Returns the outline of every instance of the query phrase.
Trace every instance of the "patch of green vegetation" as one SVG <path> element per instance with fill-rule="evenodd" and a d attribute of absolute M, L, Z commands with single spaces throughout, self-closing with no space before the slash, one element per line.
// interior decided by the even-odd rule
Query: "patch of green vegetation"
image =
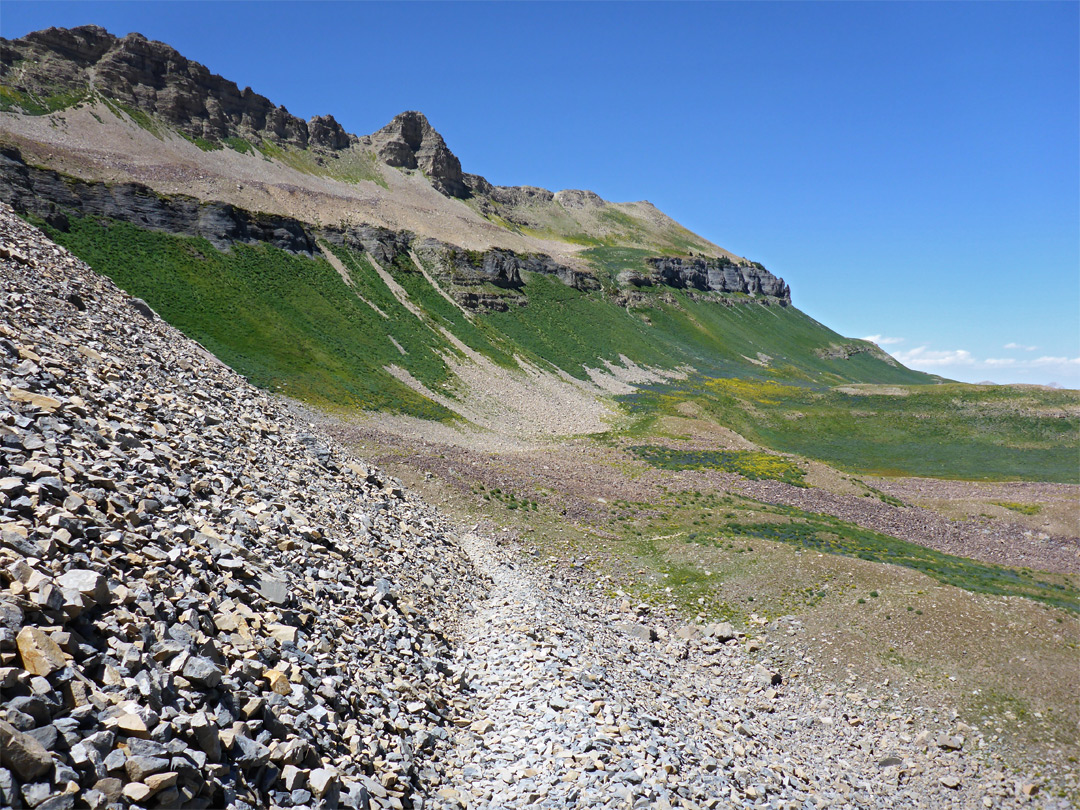
<path fill-rule="evenodd" d="M 267 158 L 277 161 L 305 174 L 327 177 L 353 183 L 364 181 L 374 182 L 387 189 L 388 184 L 378 167 L 376 155 L 370 153 L 353 150 L 324 154 L 311 150 L 279 145 L 268 140 L 263 140 L 252 147 Z"/>
<path fill-rule="evenodd" d="M 193 136 L 179 130 L 177 130 L 181 136 L 198 147 L 201 150 L 205 152 L 218 151 L 224 148 L 224 144 L 220 142 L 209 140 L 200 136 Z"/>
<path fill-rule="evenodd" d="M 793 380 L 755 379 L 745 374 L 742 379 L 708 378 L 658 386 L 621 398 L 635 413 L 676 413 L 676 407 L 690 400 L 717 422 L 760 444 L 776 450 L 818 459 L 850 472 L 884 475 L 909 475 L 976 480 L 1030 480 L 1080 484 L 1080 394 L 1076 391 L 948 384 L 891 386 L 885 391 L 869 387 L 854 393 Z M 858 363 L 860 368 L 887 367 L 866 355 L 857 355 L 846 361 L 821 361 L 836 363 Z M 791 367 L 788 377 L 797 376 Z"/>
<path fill-rule="evenodd" d="M 595 274 L 605 288 L 616 288 L 619 273 L 628 270 L 646 275 L 650 270 L 645 260 L 649 257 L 656 256 L 656 251 L 639 248 L 608 246 L 590 248 L 581 252 L 581 256 L 589 261 L 595 269 Z"/>
<path fill-rule="evenodd" d="M 235 136 L 231 136 L 223 139 L 222 143 L 229 148 L 242 154 L 255 154 L 257 150 L 250 142 L 243 138 Z"/>
<path fill-rule="evenodd" d="M 445 328 L 471 348 L 505 368 L 518 368 L 513 352 L 507 350 L 502 336 L 488 322 L 471 319 L 457 306 L 432 286 L 422 273 L 418 272 L 407 257 L 398 257 L 401 263 L 392 270 L 395 279 L 408 294 L 411 301 L 418 305 L 436 329 Z M 454 353 L 459 350 L 451 346 Z M 401 264 L 408 264 L 403 269 Z"/>
<path fill-rule="evenodd" d="M 631 452 L 656 468 L 672 470 L 713 469 L 737 474 L 752 480 L 774 480 L 805 488 L 805 471 L 789 459 L 769 453 L 749 451 L 717 451 L 683 450 L 653 445 L 639 445 L 626 448 Z"/>
<path fill-rule="evenodd" d="M 1037 504 L 1030 504 L 1014 502 L 998 501 L 991 501 L 992 504 L 1026 515 L 1037 515 L 1041 510 L 1041 505 Z"/>
<path fill-rule="evenodd" d="M 539 505 L 537 501 L 526 498 L 519 498 L 515 492 L 511 490 L 504 491 L 500 488 L 493 488 L 487 491 L 482 485 L 474 488 L 474 492 L 481 495 L 485 501 L 494 501 L 502 503 L 508 510 L 538 511 Z"/>
<path fill-rule="evenodd" d="M 978 593 L 1005 596 L 1019 596 L 1072 612 L 1080 612 L 1080 591 L 1068 576 L 988 564 L 936 551 L 829 516 L 786 506 L 770 504 L 732 494 L 721 495 L 711 492 L 661 490 L 659 497 L 650 502 L 617 501 L 608 506 L 612 519 L 608 526 L 621 534 L 620 552 L 631 557 L 636 568 L 666 572 L 683 557 L 674 550 L 691 544 L 708 550 L 698 567 L 711 569 L 702 581 L 709 581 L 714 590 L 718 582 L 746 578 L 763 553 L 770 556 L 776 553 L 749 541 L 764 540 L 823 553 L 914 569 L 942 583 Z M 773 611 L 787 611 L 815 605 L 827 596 L 820 583 L 801 582 L 784 597 L 770 585 L 766 608 Z M 707 596 L 695 589 L 682 593 L 682 582 L 669 576 L 664 580 L 673 597 L 688 603 Z M 849 594 L 852 600 L 877 600 L 881 595 L 875 587 Z M 920 615 L 921 609 L 909 605 L 908 611 Z"/>
<path fill-rule="evenodd" d="M 975 561 L 943 553 L 860 527 L 829 516 L 784 508 L 785 521 L 749 523 L 731 522 L 724 527 L 724 531 L 738 536 L 758 538 L 791 544 L 809 549 L 876 562 L 899 565 L 919 571 L 943 583 L 974 592 L 1006 596 L 1020 596 L 1074 612 L 1080 612 L 1080 591 L 1062 582 L 1049 582 L 1027 569 L 1014 569 Z"/>
<path fill-rule="evenodd" d="M 886 504 L 897 507 L 905 507 L 907 504 L 902 500 L 886 493 L 862 481 L 856 481 L 860 486 L 864 487 L 867 491 L 864 495 L 868 496 L 873 495 Z"/>
<path fill-rule="evenodd" d="M 16 111 L 24 114 L 39 116 L 74 107 L 88 100 L 91 95 L 87 89 L 64 91 L 46 95 L 39 95 L 19 90 L 10 86 L 0 85 L 0 111 Z"/>
<path fill-rule="evenodd" d="M 123 120 L 125 116 L 137 125 L 159 139 L 164 139 L 163 126 L 149 114 L 136 106 L 114 99 L 98 96 L 99 100 L 117 117 Z M 190 136 L 184 135 L 190 140 Z"/>
<path fill-rule="evenodd" d="M 435 420 L 453 420 L 453 413 L 409 388 L 386 370 L 386 366 L 399 365 L 428 387 L 439 390 L 451 378 L 443 357 L 454 345 L 427 320 L 418 319 L 401 304 L 365 259 L 341 248 L 338 255 L 347 266 L 354 286 L 348 286 L 326 260 L 294 255 L 269 246 L 234 245 L 228 253 L 217 250 L 205 239 L 162 234 L 123 223 L 100 223 L 90 219 L 70 218 L 70 232 L 47 229 L 49 236 L 134 295 L 144 298 L 168 321 L 198 341 L 253 383 L 322 405 L 399 412 Z M 390 334 L 407 353 L 403 355 L 389 338 Z M 386 313 L 386 319 L 356 293 Z"/>
<path fill-rule="evenodd" d="M 838 335 L 795 309 L 753 304 L 724 306 L 714 301 L 693 300 L 683 292 L 668 290 L 647 295 L 638 307 L 616 307 L 601 291 L 579 292 L 548 276 L 528 274 L 523 290 L 528 306 L 482 315 L 516 345 L 582 379 L 588 378 L 585 368 L 603 368 L 604 361 L 619 365 L 623 354 L 639 364 L 696 370 L 697 374 L 622 399 L 640 415 L 674 408 L 709 380 L 720 377 L 777 375 L 804 381 L 830 384 L 858 380 L 885 382 L 923 382 L 929 377 L 865 356 L 848 360 L 823 359 L 813 354 L 812 348 L 837 340 Z M 610 263 L 606 273 L 617 272 L 619 265 L 634 262 L 646 252 L 617 249 L 600 254 Z M 765 351 L 775 360 L 775 365 L 764 369 L 756 355 Z"/>
<path fill-rule="evenodd" d="M 618 209 L 607 205 L 599 211 L 597 217 L 603 222 L 609 225 L 623 230 L 621 237 L 638 241 L 648 241 L 648 234 L 644 232 L 643 223 L 637 218 Z"/>

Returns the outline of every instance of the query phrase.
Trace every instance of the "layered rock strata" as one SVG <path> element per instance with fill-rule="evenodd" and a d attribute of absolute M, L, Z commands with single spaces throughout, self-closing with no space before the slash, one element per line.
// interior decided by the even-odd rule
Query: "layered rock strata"
<path fill-rule="evenodd" d="M 380 263 L 391 264 L 414 249 L 427 260 L 461 302 L 474 308 L 506 309 L 505 296 L 485 296 L 476 289 L 486 283 L 507 290 L 520 289 L 525 283 L 524 272 L 554 275 L 567 285 L 580 289 L 598 289 L 598 283 L 589 275 L 560 263 L 543 254 L 521 254 L 505 249 L 469 251 L 431 239 L 420 239 L 412 233 L 364 225 L 318 229 L 294 219 L 262 213 L 252 213 L 223 202 L 205 202 L 183 195 L 163 195 L 139 184 L 111 184 L 86 182 L 56 172 L 26 165 L 16 149 L 4 148 L 0 150 L 0 200 L 21 212 L 33 214 L 61 230 L 68 230 L 68 217 L 89 217 L 125 222 L 153 230 L 205 238 L 219 250 L 227 250 L 234 244 L 267 244 L 295 254 L 310 256 L 319 254 L 318 239 L 368 253 Z"/>
<path fill-rule="evenodd" d="M 375 133 L 361 139 L 362 143 L 375 149 L 380 159 L 389 166 L 410 169 L 420 169 L 440 192 L 450 197 L 467 198 L 471 193 L 462 173 L 460 161 L 447 147 L 441 135 L 435 131 L 422 113 L 415 111 L 407 111 L 396 116 L 387 126 Z"/>
<path fill-rule="evenodd" d="M 700 291 L 742 293 L 750 295 L 762 295 L 778 299 L 784 305 L 790 304 L 791 298 L 790 288 L 782 279 L 775 276 L 760 265 L 751 263 L 736 263 L 729 260 L 698 257 L 659 257 L 646 260 L 653 272 L 646 276 L 637 276 L 630 281 L 637 286 L 647 286 L 653 284 L 663 284 L 670 287 L 694 289 Z"/>
<path fill-rule="evenodd" d="M 142 227 L 169 233 L 204 237 L 221 251 L 236 243 L 266 243 L 290 252 L 310 256 L 317 252 L 314 237 L 307 226 L 294 219 L 269 214 L 248 212 L 224 202 L 203 202 L 187 195 L 162 195 L 141 184 L 129 183 L 109 184 L 83 181 L 54 171 L 26 166 L 17 150 L 0 147 L 0 200 L 20 212 L 34 214 L 60 230 L 67 230 L 68 217 L 89 217 L 127 222 Z"/>

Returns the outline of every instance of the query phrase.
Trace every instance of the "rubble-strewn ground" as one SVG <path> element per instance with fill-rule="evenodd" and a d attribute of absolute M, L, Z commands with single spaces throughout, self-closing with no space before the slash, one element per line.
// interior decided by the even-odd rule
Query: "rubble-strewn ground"
<path fill-rule="evenodd" d="M 892 505 L 856 494 L 872 490 L 855 479 L 843 481 L 837 492 L 758 481 L 715 471 L 660 471 L 634 460 L 618 448 L 584 439 L 556 444 L 498 442 L 467 432 L 427 437 L 401 428 L 401 420 L 378 418 L 352 422 L 328 421 L 325 428 L 424 492 L 429 499 L 464 520 L 488 520 L 507 529 L 519 561 L 535 555 L 586 583 L 600 582 L 602 593 L 624 588 L 631 601 L 613 611 L 624 622 L 640 599 L 670 611 L 670 615 L 729 616 L 750 634 L 744 666 L 765 662 L 805 687 L 808 695 L 866 689 L 885 705 L 902 705 L 937 723 L 968 722 L 985 736 L 983 754 L 1018 776 L 1076 792 L 1076 740 L 1079 624 L 1075 615 L 1025 599 L 986 596 L 937 583 L 906 568 L 807 552 L 761 541 L 732 551 L 687 543 L 688 532 L 710 530 L 694 504 L 732 492 L 836 514 L 936 548 L 1014 566 L 1028 564 L 1075 574 L 1077 540 L 1035 533 L 1011 518 L 951 521 L 923 508 Z M 996 484 L 986 497 L 1051 502 L 1076 496 L 1076 487 L 1052 484 Z M 638 537 L 625 515 L 648 506 L 670 515 L 671 530 L 658 538 Z M 955 482 L 923 482 L 922 490 L 947 492 Z M 585 613 L 572 608 L 566 613 L 577 618 Z"/>
<path fill-rule="evenodd" d="M 993 734 L 882 685 L 849 681 L 824 688 L 787 659 L 722 623 L 688 626 L 672 611 L 637 605 L 605 576 L 576 562 L 520 554 L 532 544 L 487 522 L 465 532 L 222 366 L 151 313 L 4 210 L 0 224 L 0 807 L 352 807 L 997 807 L 1032 803 L 1055 807 L 1067 781 L 999 766 Z M 771 624 L 779 632 L 803 633 L 796 620 Z"/>
<path fill-rule="evenodd" d="M 5 253 L 0 266 L 0 577 L 0 680 L 4 690 L 0 806 L 58 807 L 111 805 L 233 807 L 301 806 L 335 800 L 362 807 L 374 796 L 387 806 L 409 805 L 414 791 L 439 784 L 455 675 L 448 637 L 462 605 L 479 594 L 483 583 L 439 516 L 375 472 L 342 455 L 140 305 L 4 211 L 0 231 Z"/>

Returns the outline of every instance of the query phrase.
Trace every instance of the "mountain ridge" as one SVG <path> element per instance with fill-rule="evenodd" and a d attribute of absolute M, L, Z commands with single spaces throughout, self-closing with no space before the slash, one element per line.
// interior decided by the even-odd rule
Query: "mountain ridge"
<path fill-rule="evenodd" d="M 242 89 L 167 45 L 134 33 L 119 38 L 95 25 L 69 29 L 50 29 L 15 40 L 0 40 L 0 61 L 5 77 L 0 87 L 0 110 L 25 114 L 4 116 L 0 134 L 35 162 L 87 179 L 142 182 L 161 192 L 185 192 L 204 199 L 211 197 L 249 209 L 289 215 L 315 223 L 320 212 L 290 204 L 288 197 L 296 188 L 344 199 L 334 212 L 323 202 L 319 208 L 332 218 L 345 219 L 354 209 L 358 189 L 374 203 L 361 216 L 377 225 L 405 228 L 443 239 L 447 234 L 428 231 L 441 214 L 459 219 L 457 230 L 465 239 L 476 230 L 481 243 L 465 247 L 502 247 L 560 254 L 570 261 L 581 246 L 599 241 L 628 245 L 650 240 L 663 253 L 693 252 L 743 262 L 739 257 L 686 230 L 646 202 L 612 203 L 589 191 L 570 189 L 554 192 L 530 186 L 493 186 L 482 175 L 463 172 L 460 162 L 421 112 L 402 112 L 374 134 L 359 136 L 346 132 L 331 115 L 302 120 L 248 88 Z M 378 220 L 401 190 L 397 174 L 386 167 L 419 174 L 443 199 L 466 202 L 465 210 L 426 198 L 408 204 L 433 209 L 429 222 Z M 159 143 L 170 141 L 170 128 L 203 152 L 162 156 Z M 150 133 L 159 144 L 147 143 L 131 131 L 105 132 L 108 113 Z M 251 165 L 257 156 L 295 170 L 289 177 L 260 178 L 266 168 Z M 34 127 L 33 116 L 62 111 L 73 121 L 50 121 L 51 128 Z M 266 184 L 272 200 L 245 198 L 239 186 Z M 247 166 L 215 166 L 224 152 L 248 157 Z M 183 164 L 192 164 L 200 183 L 185 182 Z M 345 181 L 330 189 L 311 182 L 315 178 Z M 116 141 L 128 141 L 120 154 L 108 154 Z M 184 144 L 169 144 L 171 151 L 183 151 Z M 92 130 L 103 130 L 96 143 Z"/>
<path fill-rule="evenodd" d="M 789 286 L 765 268 L 694 235 L 647 202 L 610 203 L 589 190 L 498 186 L 463 170 L 459 160 L 423 113 L 408 110 L 371 135 L 354 136 L 325 115 L 303 121 L 272 102 L 215 74 L 166 45 L 135 34 L 120 38 L 92 26 L 40 32 L 0 44 L 5 83 L 0 84 L 0 198 L 202 342 L 255 381 L 327 405 L 383 409 L 436 419 L 460 418 L 498 427 L 482 400 L 510 386 L 522 386 L 511 423 L 521 424 L 540 413 L 563 433 L 602 431 L 612 396 L 693 376 L 775 375 L 803 384 L 931 382 L 937 379 L 905 369 L 876 347 L 846 339 L 794 309 Z M 245 332 L 232 324 L 238 312 L 263 313 Z M 730 309 L 790 311 L 787 316 L 721 314 Z M 304 312 L 323 310 L 325 323 L 315 323 Z M 278 296 L 267 299 L 262 283 L 277 285 Z"/>

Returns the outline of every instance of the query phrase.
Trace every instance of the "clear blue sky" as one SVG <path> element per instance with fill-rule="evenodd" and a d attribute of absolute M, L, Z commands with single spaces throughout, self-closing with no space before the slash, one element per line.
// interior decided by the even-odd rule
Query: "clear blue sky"
<path fill-rule="evenodd" d="M 873 336 L 908 364 L 959 379 L 1080 385 L 1080 14 L 1079 3 L 465 3 L 76 3 L 3 0 L 0 33 L 9 39 L 43 27 L 97 23 L 120 35 L 138 30 L 304 117 L 329 112 L 356 134 L 372 132 L 405 108 L 424 111 L 468 170 L 497 183 L 592 189 L 611 201 L 648 199 L 681 222 L 727 249 L 761 262 L 791 283 L 796 306 L 847 336 Z"/>

